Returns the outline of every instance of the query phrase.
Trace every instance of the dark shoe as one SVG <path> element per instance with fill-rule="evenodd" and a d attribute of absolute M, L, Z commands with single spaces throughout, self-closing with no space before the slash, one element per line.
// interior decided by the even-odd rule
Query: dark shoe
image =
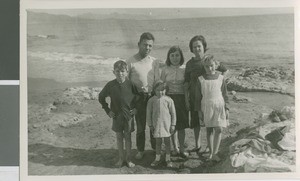
<path fill-rule="evenodd" d="M 189 154 L 190 153 L 184 152 L 180 152 L 179 155 L 180 157 L 185 159 L 188 158 Z"/>
<path fill-rule="evenodd" d="M 201 151 L 201 147 L 197 148 L 194 148 L 188 152 L 194 152 L 198 153 L 199 151 L 200 149 Z"/>

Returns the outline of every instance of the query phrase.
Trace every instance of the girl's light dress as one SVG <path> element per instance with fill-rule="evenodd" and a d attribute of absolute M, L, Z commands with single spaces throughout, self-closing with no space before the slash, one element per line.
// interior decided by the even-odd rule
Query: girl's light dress
<path fill-rule="evenodd" d="M 201 85 L 202 100 L 201 101 L 201 108 L 204 118 L 205 127 L 227 127 L 228 125 L 228 121 L 226 120 L 225 105 L 224 97 L 223 97 L 221 89 L 224 77 L 220 74 L 217 79 L 213 80 L 206 80 L 202 75 L 198 78 Z"/>
<path fill-rule="evenodd" d="M 159 97 L 155 96 L 153 96 L 153 97 L 149 99 L 147 106 L 147 118 L 146 118 L 148 126 L 152 126 L 154 127 L 154 131 L 153 136 L 155 138 L 170 137 L 171 135 L 170 131 L 171 125 L 176 125 L 176 115 L 174 103 L 172 99 L 170 97 L 166 96 Z"/>

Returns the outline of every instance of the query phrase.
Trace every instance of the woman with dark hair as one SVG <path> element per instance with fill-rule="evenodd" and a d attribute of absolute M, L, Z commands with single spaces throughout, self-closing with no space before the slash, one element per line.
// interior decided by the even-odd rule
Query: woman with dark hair
<path fill-rule="evenodd" d="M 201 139 L 200 128 L 204 126 L 203 119 L 202 117 L 198 115 L 198 111 L 194 109 L 195 101 L 202 101 L 200 100 L 195 100 L 197 99 L 196 92 L 196 88 L 198 77 L 204 74 L 205 74 L 203 59 L 205 54 L 208 49 L 207 47 L 207 43 L 203 35 L 195 35 L 190 41 L 189 45 L 190 51 L 195 55 L 187 62 L 186 66 L 184 78 L 185 86 L 185 90 L 188 94 L 185 98 L 186 107 L 190 110 L 191 119 L 190 124 L 190 128 L 194 129 L 195 143 L 195 148 L 190 151 L 199 153 L 201 149 Z M 216 70 L 222 72 L 223 76 L 227 71 L 226 67 L 221 64 L 218 63 Z"/>

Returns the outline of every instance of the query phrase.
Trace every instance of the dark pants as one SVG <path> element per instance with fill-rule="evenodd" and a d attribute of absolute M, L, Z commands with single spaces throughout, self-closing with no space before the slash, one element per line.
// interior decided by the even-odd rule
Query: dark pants
<path fill-rule="evenodd" d="M 137 128 L 136 138 L 136 142 L 137 150 L 141 152 L 145 150 L 145 138 L 146 120 L 146 116 L 147 102 L 150 97 L 146 94 L 144 94 L 137 107 L 137 113 L 135 117 Z M 150 140 L 152 149 L 156 150 L 155 149 L 155 144 L 156 146 L 155 139 L 153 136 L 153 134 L 150 130 Z"/>

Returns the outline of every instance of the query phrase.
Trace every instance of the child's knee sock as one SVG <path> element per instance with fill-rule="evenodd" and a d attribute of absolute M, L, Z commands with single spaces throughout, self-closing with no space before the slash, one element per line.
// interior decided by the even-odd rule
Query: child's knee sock
<path fill-rule="evenodd" d="M 166 154 L 166 161 L 170 161 L 170 154 Z"/>
<path fill-rule="evenodd" d="M 160 161 L 161 155 L 160 154 L 156 154 L 155 162 L 156 161 Z"/>

